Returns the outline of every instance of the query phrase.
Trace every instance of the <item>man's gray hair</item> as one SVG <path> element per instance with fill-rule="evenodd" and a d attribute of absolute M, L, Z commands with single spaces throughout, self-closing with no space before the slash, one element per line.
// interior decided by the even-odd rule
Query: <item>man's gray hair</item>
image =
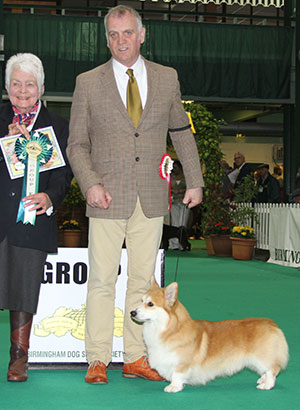
<path fill-rule="evenodd" d="M 35 55 L 31 53 L 19 53 L 9 58 L 6 65 L 5 76 L 5 84 L 9 90 L 11 78 L 12 73 L 15 68 L 19 68 L 22 71 L 32 75 L 36 78 L 39 91 L 40 93 L 44 84 L 44 78 L 45 78 L 43 66 L 41 60 Z"/>
<path fill-rule="evenodd" d="M 119 5 L 117 6 L 109 9 L 109 10 L 104 19 L 105 33 L 107 39 L 108 41 L 107 22 L 109 17 L 112 16 L 117 17 L 121 17 L 125 15 L 126 13 L 130 13 L 131 14 L 136 18 L 139 36 L 141 36 L 141 31 L 143 26 L 141 17 L 139 13 L 134 9 L 131 7 L 123 5 Z"/>

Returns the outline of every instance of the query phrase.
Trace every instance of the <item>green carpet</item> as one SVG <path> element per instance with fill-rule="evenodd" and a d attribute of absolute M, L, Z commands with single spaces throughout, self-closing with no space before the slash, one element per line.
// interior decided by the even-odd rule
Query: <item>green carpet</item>
<path fill-rule="evenodd" d="M 236 261 L 231 258 L 220 258 L 207 255 L 202 241 L 192 241 L 192 252 L 179 252 L 179 262 L 177 258 L 178 252 L 168 251 L 166 257 L 166 285 L 174 280 L 177 261 L 178 268 L 179 298 L 194 318 L 212 320 L 248 317 L 269 317 L 276 321 L 286 334 L 290 349 L 290 360 L 287 370 L 278 376 L 276 387 L 270 391 L 261 391 L 256 389 L 257 374 L 246 370 L 230 378 L 220 378 L 204 386 L 192 387 L 187 385 L 181 393 L 169 394 L 162 392 L 166 382 L 151 382 L 138 379 L 123 379 L 120 370 L 113 369 L 108 371 L 109 385 L 89 385 L 84 382 L 85 370 L 30 370 L 28 383 L 9 383 L 5 380 L 8 361 L 8 343 L 9 337 L 7 312 L 0 312 L 0 409 L 5 410 L 46 410 L 50 409 L 65 410 L 97 409 L 112 410 L 172 410 L 193 409 L 212 410 L 300 410 L 300 391 L 299 387 L 300 361 L 300 334 L 299 323 L 300 301 L 300 272 L 294 268 L 289 268 L 258 261 Z"/>

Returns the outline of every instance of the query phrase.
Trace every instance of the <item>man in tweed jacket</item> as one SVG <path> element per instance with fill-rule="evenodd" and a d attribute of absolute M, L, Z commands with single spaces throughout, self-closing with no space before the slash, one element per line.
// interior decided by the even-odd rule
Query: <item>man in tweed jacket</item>
<path fill-rule="evenodd" d="M 140 326 L 131 320 L 130 311 L 134 309 L 149 286 L 151 277 L 154 272 L 157 253 L 161 241 L 163 218 L 168 212 L 168 183 L 159 176 L 159 167 L 161 159 L 166 150 L 166 138 L 169 131 L 174 146 L 183 166 L 187 187 L 184 201 L 190 208 L 201 202 L 203 182 L 196 145 L 189 126 L 189 120 L 183 108 L 176 70 L 146 60 L 140 56 L 140 46 L 144 42 L 145 32 L 139 14 L 127 6 L 117 6 L 109 11 L 105 18 L 106 34 L 112 57 L 108 62 L 88 72 L 78 76 L 73 98 L 67 154 L 75 176 L 87 201 L 87 215 L 89 219 L 89 274 L 86 325 L 86 350 L 89 368 L 85 378 L 86 382 L 94 384 L 108 383 L 106 368 L 111 360 L 113 332 L 115 288 L 122 246 L 125 238 L 128 256 L 128 280 L 126 297 L 123 338 L 124 344 L 123 377 L 140 377 L 152 380 L 163 380 L 148 364 Z M 125 73 L 128 68 L 132 68 L 138 84 L 143 110 L 138 126 L 134 126 L 126 107 L 126 90 L 129 76 Z"/>

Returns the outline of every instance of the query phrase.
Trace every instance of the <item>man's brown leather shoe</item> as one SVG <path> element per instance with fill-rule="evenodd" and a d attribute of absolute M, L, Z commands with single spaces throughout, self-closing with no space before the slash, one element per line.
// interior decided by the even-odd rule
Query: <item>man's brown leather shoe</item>
<path fill-rule="evenodd" d="M 157 381 L 161 381 L 165 380 L 158 374 L 158 372 L 150 367 L 148 360 L 146 356 L 142 356 L 141 358 L 136 361 L 132 363 L 124 363 L 123 370 L 123 377 L 132 378 L 140 377 L 148 380 Z"/>
<path fill-rule="evenodd" d="M 90 363 L 85 379 L 86 382 L 92 384 L 107 384 L 108 380 L 106 371 L 107 369 L 106 365 L 102 362 L 98 360 L 97 360 Z"/>

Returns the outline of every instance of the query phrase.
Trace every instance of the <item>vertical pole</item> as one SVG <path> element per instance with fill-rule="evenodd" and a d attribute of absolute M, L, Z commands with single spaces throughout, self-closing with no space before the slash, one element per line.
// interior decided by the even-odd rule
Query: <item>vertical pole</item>
<path fill-rule="evenodd" d="M 226 17 L 224 16 L 227 12 L 227 6 L 228 5 L 224 4 L 222 6 L 222 23 L 226 23 Z"/>
<path fill-rule="evenodd" d="M 289 201 L 289 195 L 292 191 L 294 189 L 294 185 L 295 173 L 292 169 L 292 157 L 293 153 L 292 148 L 292 141 L 295 136 L 294 132 L 295 116 L 295 111 L 293 105 L 287 103 L 284 107 L 284 114 L 283 118 L 284 124 L 284 134 L 283 138 L 284 154 L 284 158 L 283 162 L 284 168 L 284 201 L 287 202 Z"/>
<path fill-rule="evenodd" d="M 0 0 L 0 103 L 2 103 L 3 82 L 4 64 L 4 32 L 3 9 L 3 2 L 4 1 Z"/>
<path fill-rule="evenodd" d="M 300 146 L 300 90 L 300 7 L 299 2 L 295 2 L 296 13 L 295 34 L 295 97 L 295 117 L 294 134 L 291 143 L 291 166 L 292 188 L 294 188 L 295 175 L 297 171 L 300 166 L 300 162 L 299 155 L 297 155 L 297 151 L 299 154 Z"/>
<path fill-rule="evenodd" d="M 300 82 L 299 61 L 297 56 L 293 55 L 291 63 L 292 68 L 293 63 L 296 65 L 295 76 L 294 80 L 296 85 L 295 90 L 295 104 L 284 104 L 284 114 L 283 118 L 284 126 L 283 144 L 284 148 L 284 201 L 289 201 L 289 195 L 294 188 L 294 186 L 297 164 L 297 152 L 293 151 L 298 148 L 297 146 L 296 135 L 300 135 L 300 120 L 297 121 L 297 99 L 298 101 L 298 116 L 300 113 Z M 291 28 L 291 17 L 293 13 L 293 0 L 285 0 L 284 17 L 284 25 Z M 295 34 L 295 52 L 297 55 L 297 50 L 300 50 L 300 40 L 299 36 L 300 32 L 300 22 L 298 22 L 296 17 Z M 291 89 L 291 97 L 293 97 L 293 92 Z M 296 32 L 298 27 L 298 33 Z M 299 15 L 300 8 L 298 12 Z"/>

